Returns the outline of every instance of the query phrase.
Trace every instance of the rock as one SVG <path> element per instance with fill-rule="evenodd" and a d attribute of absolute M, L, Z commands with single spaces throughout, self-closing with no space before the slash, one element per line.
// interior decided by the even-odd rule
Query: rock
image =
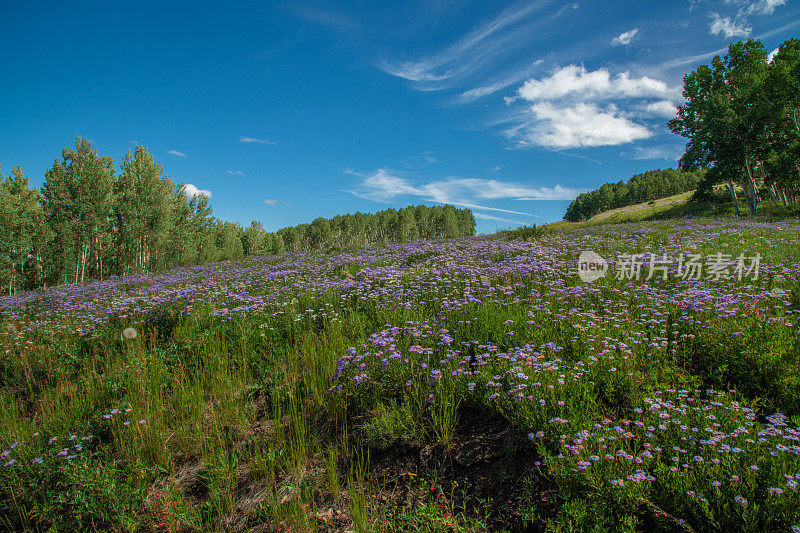
<path fill-rule="evenodd" d="M 436 446 L 435 444 L 431 444 L 424 447 L 420 452 L 420 463 L 422 467 L 426 469 L 430 468 L 434 466 L 434 454 Z"/>
<path fill-rule="evenodd" d="M 318 519 L 328 523 L 332 522 L 334 517 L 334 513 L 333 508 L 328 508 L 328 509 L 317 512 L 316 517 Z"/>

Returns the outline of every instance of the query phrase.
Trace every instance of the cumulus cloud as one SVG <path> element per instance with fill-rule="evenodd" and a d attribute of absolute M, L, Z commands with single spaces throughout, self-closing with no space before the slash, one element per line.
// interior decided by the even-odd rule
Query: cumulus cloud
<path fill-rule="evenodd" d="M 183 190 L 187 198 L 191 198 L 195 196 L 204 196 L 210 199 L 212 195 L 210 190 L 203 190 L 190 183 L 184 185 Z"/>
<path fill-rule="evenodd" d="M 509 105 L 520 100 L 534 104 L 519 111 L 504 121 L 513 125 L 505 130 L 505 135 L 520 147 L 540 146 L 553 149 L 598 147 L 620 145 L 648 138 L 653 135 L 646 124 L 635 122 L 630 117 L 672 117 L 676 110 L 674 103 L 680 100 L 681 87 L 672 87 L 663 81 L 645 76 L 637 77 L 626 71 L 615 75 L 603 68 L 591 71 L 580 65 L 573 64 L 555 69 L 549 76 L 530 79 L 518 88 L 514 97 L 505 99 Z"/>
<path fill-rule="evenodd" d="M 750 35 L 752 28 L 744 25 L 744 23 L 732 19 L 728 17 L 723 17 L 717 13 L 712 13 L 709 28 L 710 33 L 714 35 L 721 35 L 726 39 L 734 37 L 746 37 Z"/>
<path fill-rule="evenodd" d="M 264 202 L 264 204 L 272 206 L 279 204 L 277 199 L 265 199 Z"/>
<path fill-rule="evenodd" d="M 589 71 L 582 65 L 573 64 L 556 70 L 548 77 L 540 79 L 533 78 L 525 82 L 517 91 L 517 96 L 525 100 L 534 101 L 560 99 L 570 97 L 578 99 L 642 98 L 646 97 L 675 98 L 680 89 L 669 87 L 665 82 L 644 76 L 639 78 L 632 77 L 627 71 L 612 77 L 609 71 L 603 68 L 593 71 Z"/>
<path fill-rule="evenodd" d="M 623 116 L 616 107 L 612 105 L 603 110 L 591 103 L 582 103 L 572 106 L 557 105 L 551 102 L 539 102 L 532 106 L 526 120 L 520 124 L 507 130 L 506 134 L 520 146 L 539 146 L 556 149 L 586 147 L 613 146 L 651 137 L 652 133 L 643 125 L 635 123 Z"/>
<path fill-rule="evenodd" d="M 170 150 L 166 153 L 173 155 L 181 157 L 187 157 L 187 154 L 180 152 L 176 150 Z"/>
<path fill-rule="evenodd" d="M 669 100 L 658 101 L 649 103 L 646 108 L 647 113 L 653 115 L 666 118 L 673 118 L 677 112 L 677 107 Z"/>
<path fill-rule="evenodd" d="M 638 33 L 638 27 L 631 30 L 623 33 L 616 37 L 612 39 L 611 44 L 612 46 L 625 45 L 625 46 L 629 45 Z"/>
<path fill-rule="evenodd" d="M 779 52 L 780 49 L 779 48 L 775 48 L 775 49 L 768 53 L 768 62 L 770 62 L 771 63 L 775 57 Z"/>
<path fill-rule="evenodd" d="M 275 144 L 274 142 L 268 139 L 264 138 L 258 138 L 243 136 L 241 136 L 238 142 L 243 143 L 248 143 L 271 144 Z"/>
<path fill-rule="evenodd" d="M 437 203 L 488 211 L 502 212 L 516 215 L 537 216 L 530 213 L 493 207 L 484 205 L 486 201 L 500 200 L 571 200 L 584 191 L 556 185 L 552 187 L 531 187 L 514 183 L 482 178 L 449 178 L 416 184 L 385 169 L 379 169 L 368 175 L 360 175 L 362 179 L 357 190 L 347 191 L 358 197 L 379 202 L 389 202 L 399 197 L 410 196 Z"/>

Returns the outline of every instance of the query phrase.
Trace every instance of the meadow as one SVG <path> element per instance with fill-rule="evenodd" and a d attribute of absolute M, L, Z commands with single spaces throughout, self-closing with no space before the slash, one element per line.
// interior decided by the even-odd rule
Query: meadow
<path fill-rule="evenodd" d="M 285 253 L 0 296 L 0 528 L 30 531 L 800 531 L 800 250 L 798 221 L 686 219 L 509 232 L 494 236 L 391 245 L 351 251 Z M 612 262 L 610 274 L 588 284 L 577 276 L 578 254 L 591 249 Z M 641 257 L 641 275 L 619 276 L 627 256 Z M 686 275 L 688 253 L 701 257 L 702 276 Z M 756 271 L 752 260 L 743 268 L 738 257 L 761 258 Z"/>

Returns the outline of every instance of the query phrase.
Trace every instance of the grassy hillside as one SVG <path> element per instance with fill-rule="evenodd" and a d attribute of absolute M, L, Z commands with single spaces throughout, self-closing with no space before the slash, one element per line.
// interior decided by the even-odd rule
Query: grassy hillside
<path fill-rule="evenodd" d="M 618 223 L 676 219 L 687 217 L 701 217 L 734 218 L 735 212 L 727 187 L 717 187 L 709 200 L 696 200 L 694 196 L 695 190 L 651 201 L 602 212 L 583 222 L 570 222 L 560 221 L 545 225 L 546 230 L 552 230 Z M 800 206 L 785 207 L 779 203 L 770 200 L 760 203 L 756 219 L 777 220 L 798 216 L 800 212 Z M 740 197 L 740 216 L 748 217 L 749 212 L 745 200 Z"/>
<path fill-rule="evenodd" d="M 598 214 L 587 221 L 589 224 L 601 222 L 611 223 L 618 222 L 637 221 L 651 219 L 680 207 L 686 206 L 694 193 L 694 191 L 687 192 L 664 198 L 608 211 Z"/>
<path fill-rule="evenodd" d="M 523 241 L 489 237 L 385 246 L 352 253 L 292 253 L 171 270 L 0 298 L 0 514 L 6 530 L 99 531 L 624 531 L 787 531 L 799 525 L 800 419 L 800 262 L 797 221 L 761 222 L 689 219 L 586 226 L 573 225 Z M 674 258 L 663 275 L 618 278 L 626 254 L 650 253 Z M 576 273 L 578 253 L 592 249 L 613 263 L 610 274 L 592 283 L 582 282 Z M 712 275 L 693 279 L 677 268 L 680 253 L 699 254 Z M 737 270 L 737 255 L 762 257 L 758 273 Z"/>

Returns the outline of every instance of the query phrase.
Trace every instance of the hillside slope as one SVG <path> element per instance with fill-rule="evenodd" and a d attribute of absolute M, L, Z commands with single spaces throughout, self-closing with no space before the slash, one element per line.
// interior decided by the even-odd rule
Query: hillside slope
<path fill-rule="evenodd" d="M 793 437 L 800 436 L 800 344 L 797 249 L 784 244 L 797 239 L 799 223 L 694 219 L 581 226 L 537 236 L 533 242 L 486 237 L 387 245 L 354 252 L 308 252 L 268 255 L 0 297 L 0 529 L 15 531 L 216 531 L 291 532 L 680 531 L 786 531 L 800 523 L 800 456 Z M 578 256 L 587 249 L 607 259 L 649 251 L 673 258 L 687 249 L 707 259 L 717 253 L 764 257 L 759 277 L 683 279 L 674 271 L 667 277 L 618 278 L 619 261 L 605 277 L 586 284 L 577 276 Z"/>

